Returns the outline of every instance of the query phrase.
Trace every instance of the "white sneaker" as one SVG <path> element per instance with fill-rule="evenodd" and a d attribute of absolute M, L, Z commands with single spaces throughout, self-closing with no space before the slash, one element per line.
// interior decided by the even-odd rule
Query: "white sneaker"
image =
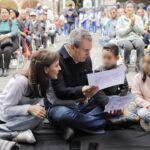
<path fill-rule="evenodd" d="M 145 130 L 143 131 L 150 132 L 150 123 L 146 123 L 145 121 L 141 119 L 140 122 L 141 127 Z"/>
<path fill-rule="evenodd" d="M 54 44 L 53 45 L 52 43 L 52 47 L 55 48 L 58 46 Z"/>
<path fill-rule="evenodd" d="M 16 142 L 27 143 L 32 144 L 36 142 L 36 140 L 31 130 L 27 130 L 25 131 L 19 132 L 17 136 L 12 140 Z"/>

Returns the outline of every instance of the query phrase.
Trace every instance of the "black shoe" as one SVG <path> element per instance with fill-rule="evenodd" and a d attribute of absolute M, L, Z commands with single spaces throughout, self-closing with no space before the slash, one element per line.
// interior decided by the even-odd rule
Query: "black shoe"
<path fill-rule="evenodd" d="M 1 68 L 0 69 L 0 77 L 4 76 L 3 75 L 4 70 Z"/>
<path fill-rule="evenodd" d="M 3 76 L 5 77 L 9 76 L 9 69 L 4 69 Z"/>
<path fill-rule="evenodd" d="M 136 65 L 135 67 L 135 71 L 137 74 L 140 70 L 140 69 L 139 65 Z"/>
<path fill-rule="evenodd" d="M 129 68 L 128 64 L 125 64 L 126 68 L 126 74 L 130 73 L 129 72 Z"/>
<path fill-rule="evenodd" d="M 65 128 L 63 129 L 62 129 L 61 133 L 61 137 L 64 139 L 62 140 L 69 141 L 73 138 L 74 134 L 74 130 L 71 128 Z"/>
<path fill-rule="evenodd" d="M 107 120 L 106 128 L 108 128 L 109 129 L 115 127 L 113 128 L 120 127 L 128 127 L 132 125 L 138 124 L 140 119 L 139 118 L 137 115 L 131 115 L 129 116 L 120 116 Z"/>

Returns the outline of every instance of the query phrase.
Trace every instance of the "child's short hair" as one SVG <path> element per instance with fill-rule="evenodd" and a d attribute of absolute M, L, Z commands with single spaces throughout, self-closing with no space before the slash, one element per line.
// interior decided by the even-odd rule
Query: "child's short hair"
<path fill-rule="evenodd" d="M 109 44 L 105 46 L 104 45 L 103 50 L 105 50 L 110 51 L 113 55 L 117 57 L 119 54 L 119 49 L 117 45 L 113 44 Z"/>

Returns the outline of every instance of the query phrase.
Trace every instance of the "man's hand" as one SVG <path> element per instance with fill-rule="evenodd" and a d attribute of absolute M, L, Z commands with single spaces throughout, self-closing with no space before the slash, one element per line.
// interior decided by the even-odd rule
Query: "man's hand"
<path fill-rule="evenodd" d="M 99 90 L 100 89 L 96 86 L 83 86 L 82 90 L 83 94 L 87 99 L 91 99 Z"/>
<path fill-rule="evenodd" d="M 47 39 L 48 35 L 47 33 L 46 33 L 44 33 L 44 37 L 46 37 Z"/>
<path fill-rule="evenodd" d="M 29 113 L 32 115 L 41 119 L 44 119 L 46 117 L 46 113 L 45 109 L 41 106 L 37 105 L 31 105 L 28 110 L 28 114 Z"/>
<path fill-rule="evenodd" d="M 79 102 L 80 104 L 84 104 L 88 103 L 90 99 L 85 97 L 86 98 L 81 99 Z"/>
<path fill-rule="evenodd" d="M 73 12 L 72 11 L 68 11 L 67 15 L 68 13 L 68 16 L 72 16 Z"/>

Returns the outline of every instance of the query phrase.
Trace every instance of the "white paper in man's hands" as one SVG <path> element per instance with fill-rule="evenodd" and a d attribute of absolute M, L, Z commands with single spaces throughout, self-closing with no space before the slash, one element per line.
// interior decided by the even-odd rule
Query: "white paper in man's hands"
<path fill-rule="evenodd" d="M 109 112 L 107 113 L 117 110 L 123 110 L 129 107 L 130 103 L 132 102 L 133 98 L 131 94 L 129 94 L 125 96 L 115 96 L 109 97 L 109 101 L 107 105 L 106 104 L 104 112 Z"/>
<path fill-rule="evenodd" d="M 92 86 L 97 86 L 99 87 L 99 91 L 100 90 L 110 87 L 117 85 L 123 84 L 125 80 L 125 76 L 126 68 L 124 65 L 120 65 L 122 66 L 119 66 L 115 69 L 104 71 L 96 73 L 92 73 L 87 75 L 89 85 Z"/>

